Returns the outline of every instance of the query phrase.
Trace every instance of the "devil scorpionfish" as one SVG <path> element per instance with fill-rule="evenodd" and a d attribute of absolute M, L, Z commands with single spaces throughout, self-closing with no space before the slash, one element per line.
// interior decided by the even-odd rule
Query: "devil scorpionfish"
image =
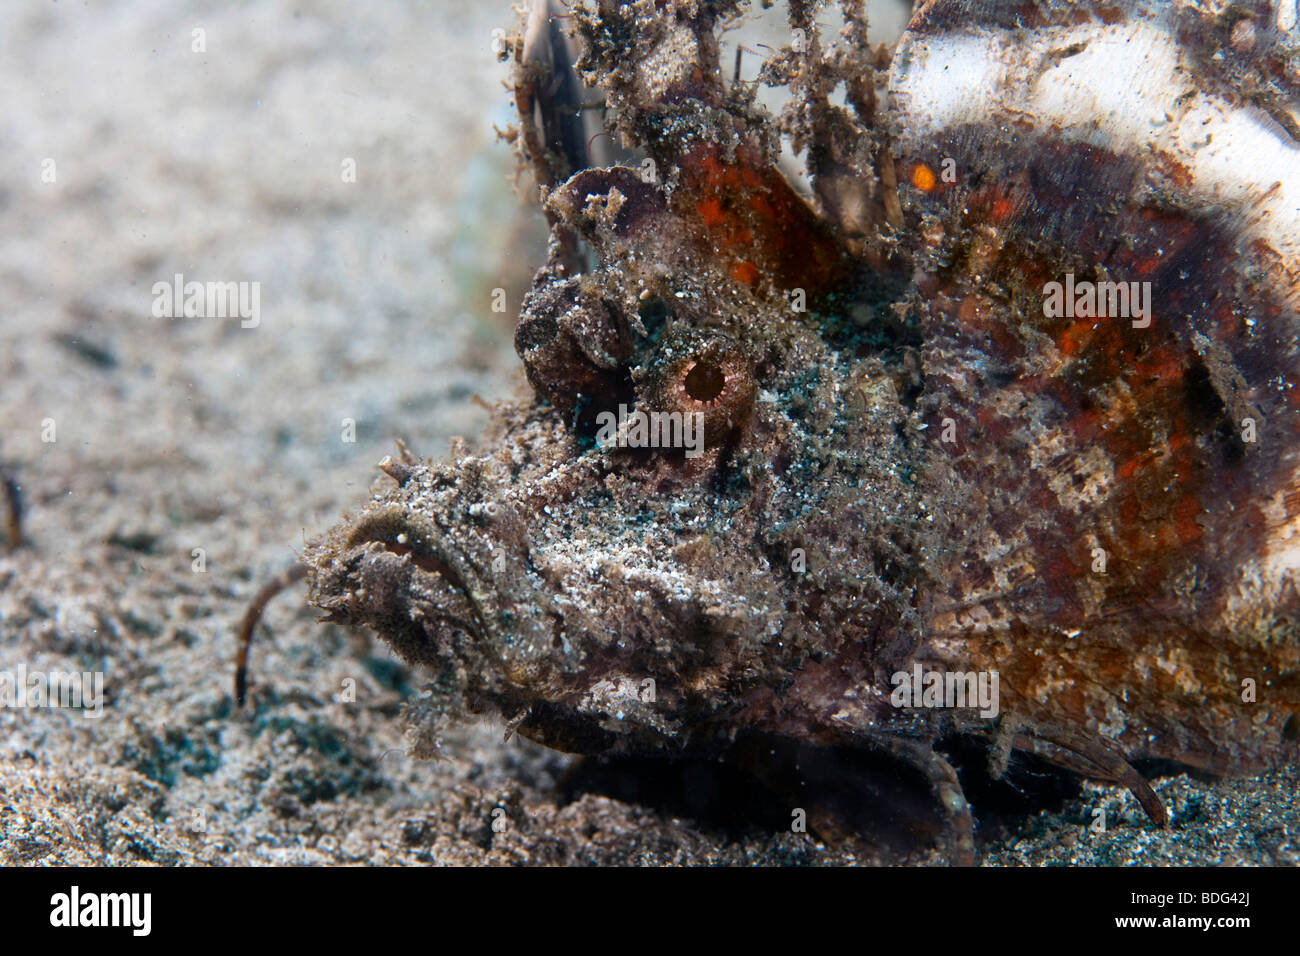
<path fill-rule="evenodd" d="M 739 14 L 738 2 L 638 3 L 536 4 L 510 47 L 520 124 L 508 132 L 536 182 L 550 229 L 549 253 L 522 305 L 514 338 L 535 398 L 499 408 L 477 452 L 455 443 L 451 461 L 384 460 L 389 487 L 305 552 L 312 601 L 331 621 L 371 627 L 409 664 L 427 669 L 433 693 L 412 705 L 412 752 L 432 754 L 448 720 L 498 714 L 511 732 L 569 753 L 727 760 L 776 787 L 818 775 L 816 754 L 835 754 L 808 822 L 826 839 L 853 837 L 851 753 L 872 754 L 923 781 L 933 823 L 955 863 L 975 859 L 972 811 L 944 742 L 975 742 L 993 780 L 1020 759 L 1129 787 L 1156 826 L 1168 815 L 1138 766 L 1169 763 L 1215 775 L 1250 774 L 1296 761 L 1300 697 L 1300 392 L 1300 37 L 1295 0 L 1227 4 L 1186 0 L 928 0 L 893 48 L 869 45 L 860 2 L 841 3 L 843 30 L 828 42 L 812 2 L 789 3 L 790 43 L 765 59 L 758 81 L 789 93 L 777 117 L 758 104 L 757 85 L 727 78 L 718 35 Z M 588 139 L 582 90 L 599 90 L 609 137 Z M 782 140 L 807 157 L 807 196 L 781 167 Z M 592 158 L 615 141 L 621 163 Z"/>

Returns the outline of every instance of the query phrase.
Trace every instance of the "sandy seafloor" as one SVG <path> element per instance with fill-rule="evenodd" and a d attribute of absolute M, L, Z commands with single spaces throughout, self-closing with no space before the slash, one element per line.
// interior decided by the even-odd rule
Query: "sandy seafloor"
<path fill-rule="evenodd" d="M 510 344 L 510 321 L 541 250 L 538 227 L 510 192 L 511 157 L 491 131 L 510 119 L 491 30 L 513 24 L 503 2 L 254 2 L 235 10 L 197 0 L 85 5 L 18 0 L 0 6 L 0 459 L 15 467 L 27 505 L 25 548 L 0 555 L 0 669 L 105 671 L 107 705 L 99 721 L 62 709 L 0 709 L 0 864 L 841 863 L 865 857 L 795 833 L 737 832 L 590 792 L 561 798 L 560 782 L 576 760 L 516 738 L 504 744 L 500 724 L 461 726 L 447 740 L 446 759 L 425 763 L 404 756 L 398 707 L 421 684 L 377 642 L 314 620 L 301 585 L 271 604 L 253 656 L 257 708 L 241 714 L 230 707 L 235 624 L 259 584 L 291 563 L 302 543 L 363 501 L 396 435 L 422 455 L 443 455 L 453 434 L 475 438 L 487 415 L 472 396 L 494 401 L 516 395 L 523 381 Z M 1022 816 L 980 848 L 989 864 L 1295 864 L 1300 858 L 1300 802 L 1296 770 L 1218 784 L 1170 776 L 1157 783 L 1175 826 L 1156 832 L 1123 790 L 1090 784 L 1057 810 Z M 261 325 L 245 330 L 236 319 L 153 319 L 151 286 L 179 272 L 188 279 L 261 282 Z M 509 315 L 490 313 L 490 288 L 507 288 Z M 1109 808 L 1106 834 L 1087 832 L 1096 806 Z M 333 702 L 347 677 L 357 680 L 356 704 Z M 356 159 L 357 182 L 342 182 L 344 159 Z M 345 418 L 356 420 L 356 442 L 341 441 Z M 206 54 L 190 50 L 196 28 L 205 30 Z M 55 420 L 55 442 L 42 442 L 45 419 Z M 44 160 L 54 159 L 55 182 L 42 182 Z M 920 850 L 914 862 L 942 862 L 940 853 Z M 194 548 L 204 549 L 206 571 L 194 571 Z M 508 823 L 500 833 L 490 825 L 499 806 Z"/>

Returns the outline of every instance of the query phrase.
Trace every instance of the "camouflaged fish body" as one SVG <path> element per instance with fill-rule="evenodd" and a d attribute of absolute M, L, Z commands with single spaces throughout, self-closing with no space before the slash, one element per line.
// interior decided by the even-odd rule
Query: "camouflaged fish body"
<path fill-rule="evenodd" d="M 929 743 L 954 731 L 984 737 L 998 761 L 1015 748 L 1135 789 L 1156 820 L 1164 814 L 1130 761 L 1158 757 L 1218 772 L 1247 772 L 1295 760 L 1300 657 L 1297 292 L 1300 274 L 1300 47 L 1290 5 L 931 1 L 922 6 L 890 61 L 869 48 L 854 4 L 839 48 L 823 49 L 807 6 L 792 4 L 791 27 L 808 40 L 774 55 L 763 75 L 794 92 L 779 129 L 744 93 L 720 81 L 716 32 L 727 2 L 658 12 L 645 2 L 574 14 L 588 77 L 604 88 L 617 132 L 643 150 L 650 166 L 581 169 L 583 157 L 556 153 L 524 114 L 521 150 L 545 175 L 553 254 L 522 307 L 515 341 L 538 399 L 500 410 L 479 451 L 440 463 L 388 462 L 395 485 L 311 550 L 315 602 L 335 620 L 372 626 L 405 658 L 437 675 L 418 747 L 430 747 L 442 720 L 469 713 L 501 713 L 520 734 L 569 751 L 721 754 L 747 733 L 888 750 L 923 768 L 954 819 L 966 814 L 954 774 Z M 999 675 L 998 715 L 970 706 L 896 706 L 897 674 L 924 671 Z M 599 437 L 601 416 L 619 408 L 703 416 L 703 454 Z M 1150 316 L 1045 309 L 1050 283 L 1148 283 Z M 808 149 L 814 197 L 800 199 L 775 166 L 779 130 Z M 829 98 L 845 82 L 846 107 Z"/>

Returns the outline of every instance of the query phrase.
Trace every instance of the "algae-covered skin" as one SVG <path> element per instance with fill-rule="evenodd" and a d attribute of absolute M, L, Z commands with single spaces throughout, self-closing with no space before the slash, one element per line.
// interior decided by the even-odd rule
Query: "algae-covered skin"
<path fill-rule="evenodd" d="M 952 828 L 956 859 L 970 859 L 971 815 L 953 769 L 932 745 L 955 731 L 985 740 L 995 776 L 1015 748 L 1132 788 L 1156 823 L 1165 812 L 1130 760 L 1153 757 L 1232 774 L 1295 761 L 1297 685 L 1294 408 L 1297 248 L 1285 229 L 1240 211 L 1297 188 L 1294 169 L 1271 191 L 1261 177 L 1221 189 L 1177 136 L 1137 131 L 1102 155 L 1094 137 L 1059 121 L 1052 96 L 1030 97 L 1018 128 L 940 100 L 927 65 L 969 64 L 971 37 L 1002 66 L 988 87 L 1007 104 L 1040 80 L 1096 95 L 1085 79 L 1051 72 L 1080 52 L 1066 34 L 1102 44 L 1127 29 L 1161 53 L 1200 63 L 1203 50 L 1177 48 L 1189 25 L 1217 16 L 1194 5 L 925 3 L 894 56 L 868 48 L 859 4 L 841 4 L 846 26 L 836 46 L 824 49 L 809 4 L 791 3 L 792 44 L 765 63 L 763 77 L 793 94 L 781 118 L 765 115 L 746 86 L 724 82 L 717 37 L 739 3 L 643 3 L 574 5 L 582 75 L 605 93 L 609 126 L 640 164 L 592 169 L 572 138 L 548 134 L 549 85 L 521 40 L 516 141 L 542 184 L 552 249 L 520 311 L 515 343 L 536 395 L 531 403 L 500 408 L 476 452 L 457 446 L 448 462 L 385 461 L 393 485 L 307 551 L 314 603 L 333 621 L 367 625 L 434 679 L 412 722 L 414 752 L 432 754 L 447 719 L 498 712 L 517 733 L 567 751 L 737 758 L 754 767 L 754 740 L 888 752 L 923 772 Z M 1047 315 L 1043 284 L 1065 272 L 1153 280 L 1171 317 L 1153 332 Z M 897 701 L 898 676 L 919 668 L 997 678 L 993 707 Z M 814 196 L 801 199 L 777 168 L 781 135 L 807 151 Z M 1204 99 L 1228 98 L 1246 65 L 1185 74 Z M 654 442 L 637 432 L 636 413 L 702 423 L 703 437 L 666 428 Z M 1270 431 L 1254 448 L 1239 448 L 1234 429 L 1254 409 Z M 1270 53 L 1295 49 L 1295 35 L 1261 22 Z M 1268 88 L 1273 113 L 1296 102 L 1290 81 Z M 1264 127 L 1278 151 L 1294 150 L 1285 126 Z"/>

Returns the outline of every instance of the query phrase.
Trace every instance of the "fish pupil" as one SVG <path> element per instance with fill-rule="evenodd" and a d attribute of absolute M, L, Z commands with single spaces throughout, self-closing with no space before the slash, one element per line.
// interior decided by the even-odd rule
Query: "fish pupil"
<path fill-rule="evenodd" d="M 721 394 L 725 385 L 725 376 L 721 368 L 710 363 L 704 362 L 697 362 L 686 375 L 684 381 L 684 386 L 687 393 L 693 400 L 701 402 L 711 402 Z"/>

